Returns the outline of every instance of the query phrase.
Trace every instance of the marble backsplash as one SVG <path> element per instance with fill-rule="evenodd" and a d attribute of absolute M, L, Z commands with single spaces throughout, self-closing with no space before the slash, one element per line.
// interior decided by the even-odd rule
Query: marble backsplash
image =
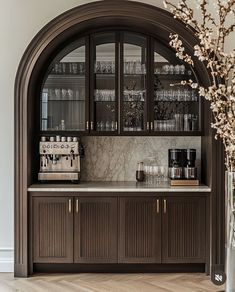
<path fill-rule="evenodd" d="M 137 162 L 146 160 L 152 157 L 156 159 L 159 165 L 168 166 L 168 148 L 195 148 L 197 151 L 197 164 L 199 176 L 200 177 L 201 142 L 201 137 L 102 137 L 98 137 L 83 137 L 82 142 L 85 148 L 85 158 L 81 159 L 81 181 L 135 181 L 135 174 Z"/>

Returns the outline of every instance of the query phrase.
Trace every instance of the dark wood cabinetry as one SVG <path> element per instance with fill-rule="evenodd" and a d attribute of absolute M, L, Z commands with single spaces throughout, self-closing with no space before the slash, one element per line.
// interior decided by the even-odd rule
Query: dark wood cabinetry
<path fill-rule="evenodd" d="M 43 263 L 73 263 L 73 225 L 72 198 L 64 197 L 33 197 L 33 258 L 34 262 Z"/>
<path fill-rule="evenodd" d="M 74 194 L 70 196 L 51 196 L 49 192 L 46 196 L 40 196 L 34 195 L 32 200 L 33 204 L 33 259 L 33 263 L 56 263 L 103 264 L 107 263 L 126 264 L 142 264 L 153 263 L 157 264 L 182 263 L 205 263 L 206 237 L 206 212 L 205 207 L 206 201 L 204 196 L 186 196 L 176 195 L 158 196 L 154 195 L 136 196 L 117 196 L 106 193 L 97 195 L 81 196 Z"/>
<path fill-rule="evenodd" d="M 97 131 L 95 121 L 95 111 L 92 107 L 96 102 L 94 98 L 94 89 L 111 89 L 92 83 L 94 55 L 91 55 L 91 36 L 103 32 L 115 32 L 132 33 L 141 32 L 143 37 L 147 37 L 146 82 L 146 95 L 144 123 L 145 128 L 137 132 L 125 131 L 124 135 L 201 135 L 202 173 L 203 183 L 211 187 L 213 194 L 207 197 L 206 219 L 207 229 L 207 248 L 206 259 L 210 270 L 223 269 L 224 260 L 224 151 L 221 141 L 214 140 L 214 133 L 209 126 L 213 120 L 208 102 L 198 99 L 190 98 L 187 92 L 181 95 L 183 87 L 177 89 L 172 98 L 170 84 L 191 78 L 189 74 L 162 74 L 161 70 L 166 62 L 158 59 L 160 54 L 166 61 L 176 67 L 178 62 L 175 57 L 175 53 L 169 46 L 169 31 L 179 34 L 180 38 L 186 40 L 187 52 L 191 52 L 199 41 L 192 30 L 173 18 L 171 14 L 156 7 L 133 1 L 109 1 L 100 1 L 77 7 L 59 16 L 44 27 L 30 43 L 21 60 L 15 82 L 15 223 L 15 266 L 15 276 L 27 277 L 32 270 L 31 265 L 35 259 L 39 261 L 39 249 L 32 240 L 39 242 L 39 237 L 44 231 L 39 229 L 43 215 L 40 222 L 31 211 L 29 202 L 31 195 L 27 190 L 29 186 L 36 182 L 36 174 L 39 163 L 38 158 L 38 149 L 35 145 L 39 139 L 39 135 L 69 134 L 71 136 L 95 134 L 107 135 L 116 134 L 121 135 L 120 126 L 121 121 L 125 122 L 119 113 L 123 110 L 119 101 L 128 102 L 125 98 L 125 87 L 120 82 L 124 80 L 121 61 L 115 68 L 116 81 L 119 78 L 119 84 L 115 83 L 115 102 L 116 110 L 113 115 L 117 116 L 119 129 L 112 132 Z M 164 118 L 160 117 L 159 112 L 156 108 L 170 109 L 176 105 L 180 110 L 184 104 L 188 107 L 189 113 L 199 116 L 198 127 L 199 131 L 166 131 L 168 126 Z M 197 79 L 199 84 L 205 87 L 210 85 L 210 73 L 205 63 L 195 60 L 195 64 L 191 75 Z M 79 48 L 80 59 L 62 60 L 65 55 Z M 56 68 L 57 72 L 50 71 L 55 63 L 66 63 L 65 75 L 62 67 Z M 112 73 L 97 77 L 96 81 L 106 76 L 106 82 L 113 78 Z M 130 76 L 124 78 L 138 79 L 142 82 L 143 76 L 138 77 Z M 172 260 L 172 254 L 165 253 L 165 259 Z M 33 220 L 34 233 L 31 235 L 31 220 Z M 54 258 L 48 259 L 44 257 L 50 263 L 54 262 Z M 159 87 L 158 78 L 165 88 Z M 47 244 L 49 239 L 41 236 Z M 41 256 L 49 255 L 40 251 Z M 165 223 L 161 223 L 163 232 Z M 74 63 L 73 68 L 67 63 Z M 47 199 L 42 195 L 42 202 Z M 75 41 L 75 47 L 70 45 Z M 85 63 L 85 73 L 82 63 Z M 67 114 L 70 118 L 64 119 Z M 60 103 L 59 96 L 63 99 Z M 80 112 L 80 117 L 76 114 Z M 55 195 L 52 200 L 56 200 Z M 67 197 L 63 199 L 67 202 Z"/>
<path fill-rule="evenodd" d="M 125 198 L 120 198 L 120 206 L 119 211 L 120 213 L 119 235 L 119 262 L 124 263 L 161 263 L 161 220 L 160 199 L 155 197 L 139 197 L 137 198 L 127 197 Z"/>
<path fill-rule="evenodd" d="M 162 263 L 189 263 L 204 262 L 205 258 L 206 236 L 205 231 L 206 226 L 205 221 L 206 221 L 205 206 L 205 198 L 197 197 L 168 197 L 163 199 L 162 228 L 162 242 L 165 242 L 162 246 Z"/>
<path fill-rule="evenodd" d="M 110 263 L 117 262 L 117 198 L 104 197 L 104 198 L 85 197 L 77 198 L 75 200 L 74 231 L 74 262 L 81 263 Z"/>

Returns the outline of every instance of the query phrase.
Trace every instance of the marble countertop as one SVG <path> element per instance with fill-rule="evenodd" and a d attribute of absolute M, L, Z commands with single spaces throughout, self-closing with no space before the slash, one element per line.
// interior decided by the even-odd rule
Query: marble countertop
<path fill-rule="evenodd" d="M 155 185 L 148 185 L 144 183 L 128 182 L 82 182 L 78 184 L 34 184 L 29 187 L 27 191 L 34 192 L 211 192 L 211 188 L 205 185 L 193 186 L 170 186 L 169 183 L 163 183 Z"/>

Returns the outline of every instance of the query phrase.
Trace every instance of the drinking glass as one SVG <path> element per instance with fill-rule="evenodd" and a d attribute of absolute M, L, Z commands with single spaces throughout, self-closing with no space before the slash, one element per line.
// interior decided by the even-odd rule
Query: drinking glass
<path fill-rule="evenodd" d="M 106 131 L 110 131 L 111 127 L 111 122 L 107 120 L 105 124 L 105 129 Z"/>
<path fill-rule="evenodd" d="M 73 64 L 72 62 L 72 72 L 73 74 L 77 74 L 78 72 L 78 64 L 74 62 Z"/>
<path fill-rule="evenodd" d="M 100 131 L 104 131 L 105 129 L 105 124 L 102 120 L 100 123 Z"/>
<path fill-rule="evenodd" d="M 66 100 L 67 98 L 67 93 L 68 93 L 67 89 L 63 89 L 62 88 L 61 93 L 62 100 Z"/>
<path fill-rule="evenodd" d="M 101 122 L 97 121 L 96 126 L 96 130 L 99 131 L 101 130 L 100 123 Z"/>
<path fill-rule="evenodd" d="M 111 124 L 111 131 L 115 131 L 115 121 L 112 121 Z"/>
<path fill-rule="evenodd" d="M 156 165 L 154 165 L 153 168 L 153 176 L 154 180 L 153 178 L 154 184 L 158 184 L 159 180 L 159 167 Z"/>
<path fill-rule="evenodd" d="M 184 75 L 185 73 L 185 67 L 186 66 L 182 65 L 180 67 L 180 74 Z"/>
<path fill-rule="evenodd" d="M 73 100 L 74 94 L 73 90 L 72 89 L 68 89 L 67 93 L 68 95 L 69 100 Z"/>
<path fill-rule="evenodd" d="M 60 100 L 61 98 L 61 90 L 57 88 L 55 90 L 55 98 L 56 100 Z"/>

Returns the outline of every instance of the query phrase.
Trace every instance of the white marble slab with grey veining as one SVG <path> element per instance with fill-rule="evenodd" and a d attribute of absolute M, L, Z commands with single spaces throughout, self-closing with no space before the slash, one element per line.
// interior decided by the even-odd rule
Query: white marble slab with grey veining
<path fill-rule="evenodd" d="M 137 162 L 142 161 L 146 161 L 154 158 L 159 166 L 168 166 L 168 149 L 173 148 L 195 148 L 197 151 L 197 163 L 199 178 L 200 179 L 201 142 L 201 137 L 162 137 L 164 136 L 152 137 L 103 137 L 83 137 L 82 141 L 85 147 L 85 157 L 81 161 L 81 177 L 82 181 L 135 181 L 135 174 Z"/>
<path fill-rule="evenodd" d="M 211 188 L 207 186 L 203 185 L 195 186 L 171 186 L 167 183 L 163 183 L 158 185 L 148 185 L 144 183 L 128 182 L 82 182 L 79 184 L 36 184 L 29 187 L 27 191 L 34 192 L 181 192 L 179 193 L 186 192 L 211 192 Z"/>

